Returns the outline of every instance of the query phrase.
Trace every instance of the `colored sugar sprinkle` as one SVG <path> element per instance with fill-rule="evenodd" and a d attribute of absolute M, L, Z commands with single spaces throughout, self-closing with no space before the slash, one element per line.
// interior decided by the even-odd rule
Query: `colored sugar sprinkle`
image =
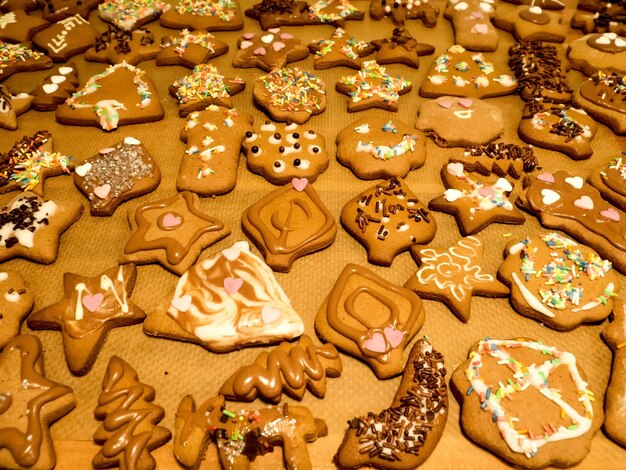
<path fill-rule="evenodd" d="M 392 77 L 386 73 L 386 69 L 375 61 L 365 61 L 360 71 L 355 75 L 348 76 L 341 79 L 339 83 L 352 89 L 349 94 L 353 102 L 357 102 L 374 97 L 380 98 L 386 102 L 395 103 L 399 100 L 399 93 L 405 89 L 411 86 L 411 82 L 401 77 Z"/>
<path fill-rule="evenodd" d="M 213 1 L 209 0 L 181 0 L 175 9 L 180 14 L 189 14 L 201 16 L 214 16 L 218 17 L 225 22 L 229 22 L 233 20 L 235 16 L 236 3 L 232 0 L 217 0 Z"/>
<path fill-rule="evenodd" d="M 0 68 L 4 68 L 17 62 L 24 62 L 31 59 L 36 60 L 40 59 L 43 55 L 20 44 L 12 44 L 0 41 Z M 2 73 L 1 69 L 0 74 Z"/>
<path fill-rule="evenodd" d="M 118 27 L 128 30 L 133 29 L 137 21 L 155 14 L 159 14 L 170 9 L 170 4 L 158 0 L 107 0 L 99 5 L 98 9 L 102 17 L 110 20 Z"/>
<path fill-rule="evenodd" d="M 358 11 L 358 9 L 351 4 L 350 0 L 318 0 L 318 1 L 310 5 L 308 9 L 310 18 L 312 20 L 318 20 L 323 23 L 328 23 L 344 19 Z M 324 12 L 329 7 L 334 8 L 335 12 Z"/>
<path fill-rule="evenodd" d="M 322 97 L 325 93 L 323 82 L 315 75 L 295 67 L 290 69 L 285 68 L 271 72 L 260 78 L 266 89 L 266 93 L 270 99 L 270 105 L 282 109 L 293 111 L 304 111 L 311 112 L 311 108 L 320 109 Z"/>
<path fill-rule="evenodd" d="M 171 38 L 163 42 L 161 47 L 165 48 L 168 47 L 174 47 L 176 52 L 181 57 L 190 44 L 195 44 L 210 51 L 211 53 L 215 53 L 214 44 L 210 41 L 215 38 L 212 34 L 199 31 L 190 32 L 186 29 L 181 32 L 180 36 Z"/>
<path fill-rule="evenodd" d="M 198 100 L 225 98 L 230 97 L 230 87 L 224 80 L 224 76 L 219 73 L 216 67 L 210 64 L 201 64 L 194 67 L 193 73 L 178 80 L 173 84 L 176 89 L 176 95 L 180 104 L 185 104 L 191 101 Z"/>

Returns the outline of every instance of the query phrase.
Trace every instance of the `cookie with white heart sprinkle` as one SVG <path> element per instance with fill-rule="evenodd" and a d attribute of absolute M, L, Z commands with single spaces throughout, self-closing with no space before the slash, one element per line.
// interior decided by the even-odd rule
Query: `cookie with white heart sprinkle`
<path fill-rule="evenodd" d="M 78 73 L 75 64 L 61 65 L 55 73 L 46 77 L 41 85 L 29 93 L 35 97 L 31 103 L 31 107 L 38 111 L 54 111 L 57 107 L 65 102 L 77 89 L 79 84 Z"/>
<path fill-rule="evenodd" d="M 283 67 L 288 63 L 294 62 L 305 59 L 309 54 L 308 48 L 301 42 L 299 38 L 295 37 L 290 33 L 283 31 L 279 28 L 273 28 L 264 33 L 245 32 L 237 41 L 238 49 L 233 59 L 232 66 L 240 68 L 248 68 L 257 67 L 268 72 L 274 69 Z"/>

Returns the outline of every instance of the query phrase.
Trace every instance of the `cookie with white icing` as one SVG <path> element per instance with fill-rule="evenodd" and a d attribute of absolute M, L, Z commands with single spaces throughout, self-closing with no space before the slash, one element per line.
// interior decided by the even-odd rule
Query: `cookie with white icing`
<path fill-rule="evenodd" d="M 586 35 L 571 42 L 568 47 L 568 58 L 573 69 L 578 70 L 590 77 L 599 70 L 608 73 L 614 72 L 622 75 L 626 73 L 626 37 L 620 36 L 615 33 L 603 33 Z"/>
<path fill-rule="evenodd" d="M 250 171 L 262 176 L 275 185 L 285 185 L 294 178 L 307 178 L 309 182 L 313 182 L 329 167 L 329 157 L 326 145 L 326 139 L 311 128 L 299 126 L 295 124 L 273 123 L 267 120 L 258 131 L 247 131 L 243 143 L 243 150 L 247 158 L 247 166 Z"/>
<path fill-rule="evenodd" d="M 409 171 L 419 168 L 424 165 L 426 158 L 426 139 L 423 134 L 402 121 L 381 116 L 371 115 L 355 121 L 339 132 L 336 139 L 337 149 L 337 160 L 343 165 L 351 169 L 358 178 L 365 179 L 386 179 L 394 177 L 406 177 Z"/>
<path fill-rule="evenodd" d="M 491 23 L 495 15 L 495 0 L 449 0 L 448 5 L 444 12 L 444 17 L 451 22 L 454 30 L 454 43 L 459 45 L 468 50 L 475 51 L 491 52 L 497 49 L 499 41 L 497 30 Z"/>
<path fill-rule="evenodd" d="M 41 85 L 29 93 L 35 97 L 31 103 L 31 107 L 38 111 L 54 111 L 58 106 L 62 104 L 76 91 L 79 84 L 78 73 L 75 64 L 61 65 L 55 74 L 50 75 L 46 77 Z"/>
<path fill-rule="evenodd" d="M 77 14 L 61 20 L 40 32 L 35 35 L 32 42 L 40 49 L 44 51 L 55 62 L 66 62 L 72 57 L 82 53 L 94 45 L 98 36 L 98 31 L 84 18 L 81 15 Z"/>
<path fill-rule="evenodd" d="M 13 271 L 0 272 L 0 350 L 2 350 L 11 339 L 20 333 L 20 327 L 22 322 L 32 309 L 34 304 L 34 300 L 32 295 L 25 285 L 25 283 L 20 273 Z"/>

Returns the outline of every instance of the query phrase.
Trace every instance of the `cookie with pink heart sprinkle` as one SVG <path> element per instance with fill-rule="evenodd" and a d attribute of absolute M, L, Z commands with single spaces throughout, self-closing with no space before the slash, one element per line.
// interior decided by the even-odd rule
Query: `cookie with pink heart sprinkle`
<path fill-rule="evenodd" d="M 364 267 L 350 263 L 345 267 L 327 298 L 318 311 L 315 321 L 315 328 L 318 334 L 323 340 L 333 344 L 340 350 L 357 358 L 365 363 L 380 380 L 400 375 L 404 369 L 403 352 L 423 325 L 425 318 L 423 303 L 417 295 L 410 290 L 396 285 L 390 282 Z"/>
<path fill-rule="evenodd" d="M 289 63 L 298 61 L 307 58 L 309 54 L 308 48 L 296 37 L 289 33 L 278 28 L 272 28 L 265 32 L 261 33 L 246 32 L 237 41 L 238 49 L 233 59 L 232 67 L 247 68 L 257 67 L 268 72 L 274 69 L 283 67 Z"/>

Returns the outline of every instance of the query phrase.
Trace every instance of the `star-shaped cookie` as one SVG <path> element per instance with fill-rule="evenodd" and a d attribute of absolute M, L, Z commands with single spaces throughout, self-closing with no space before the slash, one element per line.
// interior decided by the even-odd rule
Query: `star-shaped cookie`
<path fill-rule="evenodd" d="M 203 110 L 210 105 L 223 106 L 233 108 L 231 97 L 239 93 L 244 90 L 246 85 L 245 81 L 239 78 L 229 78 L 221 75 L 216 67 L 210 64 L 201 64 L 193 68 L 193 73 L 182 78 L 173 83 L 169 88 L 170 95 L 178 100 L 179 113 L 181 117 L 186 117 L 190 112 Z"/>
<path fill-rule="evenodd" d="M 26 93 L 19 93 L 15 94 L 10 92 L 6 86 L 0 84 L 0 129 L 15 130 L 18 128 L 17 123 L 17 117 L 30 109 L 31 103 L 34 97 Z"/>
<path fill-rule="evenodd" d="M 90 12 L 96 8 L 101 1 L 102 0 L 38 0 L 39 3 L 43 10 L 42 18 L 50 22 L 56 22 L 78 14 L 85 19 L 89 19 Z"/>
<path fill-rule="evenodd" d="M 89 61 L 107 63 L 114 65 L 123 62 L 125 62 L 131 65 L 136 65 L 144 61 L 154 59 L 161 50 L 160 44 L 156 44 L 152 33 L 147 29 L 143 28 L 139 28 L 129 31 L 117 27 L 110 24 L 108 30 L 98 37 L 94 46 L 85 52 L 85 59 Z"/>
<path fill-rule="evenodd" d="M 31 311 L 34 304 L 34 300 L 31 294 L 26 288 L 24 280 L 19 272 L 11 271 L 0 272 L 0 350 L 2 350 L 11 339 L 19 334 L 21 324 L 24 319 Z"/>
<path fill-rule="evenodd" d="M 69 172 L 75 167 L 72 158 L 53 151 L 53 142 L 50 133 L 46 131 L 38 131 L 32 136 L 25 136 L 19 141 L 5 154 L 0 154 L 0 165 L 2 169 L 0 176 L 0 194 L 19 189 L 32 192 L 43 197 L 45 179 L 50 176 L 54 176 Z"/>
<path fill-rule="evenodd" d="M 178 36 L 167 36 L 162 38 L 161 45 L 162 50 L 156 55 L 156 63 L 158 66 L 179 65 L 192 69 L 197 65 L 206 63 L 213 58 L 225 54 L 228 50 L 228 44 L 215 38 L 212 34 L 205 31 L 190 31 L 186 29 L 180 32 Z"/>
<path fill-rule="evenodd" d="M 462 236 L 472 235 L 482 230 L 492 223 L 523 224 L 526 219 L 507 197 L 513 189 L 512 185 L 507 179 L 500 177 L 494 184 L 481 180 L 485 177 L 478 174 L 468 174 L 461 163 L 449 163 L 442 168 L 441 174 L 444 185 L 447 189 L 443 195 L 431 200 L 428 205 L 429 209 L 453 215 L 457 221 Z"/>
<path fill-rule="evenodd" d="M 8 469 L 22 468 L 43 469 L 52 469 L 56 463 L 56 455 L 49 427 L 54 422 L 70 412 L 77 404 L 72 388 L 47 379 L 44 372 L 43 349 L 39 338 L 29 335 L 21 335 L 10 341 L 0 355 L 0 395 L 2 399 L 2 413 L 0 413 L 0 435 L 2 439 L 3 451 L 0 455 L 0 467 Z"/>
<path fill-rule="evenodd" d="M 131 264 L 113 267 L 93 277 L 70 273 L 65 273 L 63 278 L 64 298 L 58 302 L 30 315 L 27 321 L 29 328 L 36 330 L 58 330 L 62 332 L 64 349 L 69 368 L 75 375 L 84 376 L 92 367 L 111 329 L 141 323 L 145 317 L 145 313 L 129 299 L 136 280 L 136 267 Z"/>
<path fill-rule="evenodd" d="M 49 26 L 49 22 L 37 17 L 28 15 L 25 11 L 19 10 L 9 12 L 4 14 L 0 14 L 0 40 L 15 43 L 28 43 L 35 34 Z"/>
<path fill-rule="evenodd" d="M 285 26 L 299 26 L 304 24 L 304 12 L 308 6 L 307 1 L 289 0 L 262 0 L 262 1 L 245 10 L 245 15 L 258 21 L 263 30 Z"/>
<path fill-rule="evenodd" d="M 53 64 L 52 60 L 47 56 L 41 53 L 34 51 L 23 45 L 19 44 L 13 44 L 6 42 L 0 40 L 0 83 L 16 72 L 34 71 L 52 68 Z"/>
<path fill-rule="evenodd" d="M 361 20 L 366 16 L 364 12 L 360 10 L 352 4 L 351 0 L 314 0 L 308 6 L 304 13 L 304 20 L 305 24 L 318 25 L 330 25 L 338 27 L 343 27 L 346 20 Z"/>
<path fill-rule="evenodd" d="M 194 264 L 202 250 L 229 235 L 231 231 L 224 227 L 223 223 L 201 211 L 199 207 L 199 198 L 196 194 L 186 191 L 167 199 L 143 204 L 128 212 L 128 218 L 131 228 L 131 234 L 120 256 L 120 262 L 142 264 L 157 262 L 176 274 L 180 276 Z"/>
<path fill-rule="evenodd" d="M 438 20 L 439 8 L 428 0 L 405 0 L 401 1 L 379 0 L 371 0 L 370 7 L 370 17 L 374 20 L 379 20 L 388 15 L 396 25 L 403 25 L 408 19 L 420 19 L 423 23 L 425 27 L 434 28 Z"/>
<path fill-rule="evenodd" d="M 381 108 L 390 111 L 397 112 L 399 97 L 412 89 L 412 85 L 410 81 L 406 80 L 402 77 L 392 77 L 386 73 L 386 69 L 374 60 L 363 62 L 361 70 L 354 75 L 343 77 L 340 81 L 336 83 L 336 90 L 341 93 L 348 95 L 351 99 L 348 103 L 348 112 L 355 112 L 373 108 Z"/>
<path fill-rule="evenodd" d="M 493 21 L 495 26 L 512 34 L 517 41 L 541 41 L 561 43 L 565 41 L 566 35 L 568 31 L 568 25 L 563 23 L 563 13 L 545 10 L 538 6 L 521 5 L 513 9 L 504 12 L 501 5 L 498 9 L 496 16 Z"/>
<path fill-rule="evenodd" d="M 346 31 L 342 28 L 337 28 L 333 33 L 330 39 L 313 41 L 308 46 L 309 50 L 315 54 L 314 61 L 314 69 L 321 70 L 341 66 L 357 69 L 361 69 L 361 58 L 370 54 L 374 51 L 374 45 L 365 41 L 358 41 L 355 37 L 347 35 Z"/>
<path fill-rule="evenodd" d="M 371 41 L 371 44 L 376 48 L 377 52 L 375 59 L 379 65 L 395 64 L 396 63 L 403 64 L 416 69 L 419 67 L 419 57 L 434 53 L 435 49 L 432 45 L 418 42 L 404 26 L 394 28 L 391 37 Z"/>
<path fill-rule="evenodd" d="M 263 34 L 259 34 L 251 32 L 244 33 L 237 41 L 238 49 L 233 59 L 232 65 L 235 67 L 245 68 L 256 67 L 268 72 L 275 69 L 284 67 L 288 63 L 294 62 L 305 59 L 309 55 L 309 51 L 307 47 L 301 43 L 300 39 L 287 32 L 283 32 L 278 28 L 272 28 Z"/>
<path fill-rule="evenodd" d="M 98 5 L 98 10 L 99 16 L 103 20 L 121 28 L 129 31 L 155 20 L 164 13 L 171 9 L 171 5 L 160 0 L 106 0 Z"/>
<path fill-rule="evenodd" d="M 436 300 L 445 303 L 455 315 L 465 324 L 469 320 L 472 296 L 477 295 L 487 297 L 508 297 L 510 290 L 492 275 L 483 272 L 481 265 L 483 254 L 483 245 L 480 239 L 471 236 L 459 240 L 447 249 L 425 248 L 421 249 L 411 246 L 411 254 L 420 266 L 416 273 L 403 286 L 415 292 L 423 299 Z"/>
<path fill-rule="evenodd" d="M 187 29 L 194 30 L 225 31 L 240 30 L 243 26 L 243 17 L 238 0 L 180 0 L 177 5 L 164 13 L 160 19 L 160 24 L 167 28 L 182 30 Z"/>
<path fill-rule="evenodd" d="M 68 228 L 81 217 L 83 209 L 82 204 L 71 202 L 56 202 L 49 200 L 45 200 L 30 192 L 25 192 L 15 198 L 0 210 L 0 262 L 13 258 L 20 257 L 45 264 L 49 264 L 55 261 L 57 255 L 60 236 Z"/>

